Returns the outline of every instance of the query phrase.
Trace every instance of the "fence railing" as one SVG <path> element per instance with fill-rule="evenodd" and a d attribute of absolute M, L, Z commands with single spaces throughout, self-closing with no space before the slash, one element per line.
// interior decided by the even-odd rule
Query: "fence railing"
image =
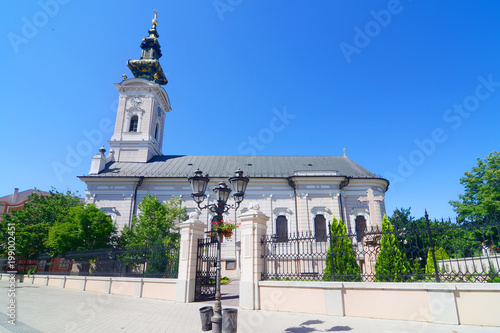
<path fill-rule="evenodd" d="M 458 224 L 449 222 L 435 223 L 431 226 L 428 221 L 416 229 L 405 228 L 384 233 L 376 227 L 344 235 L 315 235 L 310 233 L 283 235 L 266 235 L 261 241 L 264 251 L 263 259 L 264 265 L 263 280 L 302 280 L 325 281 L 361 281 L 370 282 L 374 281 L 403 282 L 500 282 L 500 226 L 498 222 L 486 224 Z"/>
<path fill-rule="evenodd" d="M 69 252 L 62 256 L 54 257 L 47 255 L 41 255 L 36 258 L 28 259 L 17 258 L 15 271 L 21 272 L 38 274 L 61 275 L 98 276 L 137 277 L 172 278 L 177 278 L 178 273 L 179 255 L 179 247 L 169 247 L 154 245 L 156 246 L 117 248 Z M 7 265 L 7 258 L 0 258 L 0 271 L 12 271 Z"/>

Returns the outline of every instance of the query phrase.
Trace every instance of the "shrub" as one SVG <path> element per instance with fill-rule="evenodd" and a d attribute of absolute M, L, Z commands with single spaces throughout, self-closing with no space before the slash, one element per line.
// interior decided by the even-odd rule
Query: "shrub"
<path fill-rule="evenodd" d="M 492 283 L 500 283 L 500 278 L 498 274 L 498 272 L 496 268 L 490 260 L 489 265 L 489 270 L 487 276 L 487 282 Z"/>
<path fill-rule="evenodd" d="M 375 282 L 401 282 L 409 279 L 409 275 L 411 274 L 411 268 L 405 254 L 402 250 L 402 245 L 397 241 L 393 226 L 385 214 L 384 216 L 382 226 L 381 248 L 376 260 L 375 267 L 376 274 L 374 278 Z"/>
<path fill-rule="evenodd" d="M 435 274 L 435 268 L 431 249 L 429 249 L 427 255 L 426 275 L 431 275 Z M 435 254 L 436 262 L 442 260 L 449 259 L 449 256 L 446 251 L 443 247 L 440 247 L 435 249 Z M 444 263 L 442 269 L 443 271 L 444 269 Z"/>
<path fill-rule="evenodd" d="M 362 281 L 359 267 L 356 260 L 356 254 L 353 248 L 350 240 L 347 236 L 345 224 L 341 220 L 339 221 L 334 217 L 331 224 L 331 235 L 330 246 L 327 252 L 326 265 L 324 272 L 324 280 L 331 281 L 333 280 L 338 281 Z"/>

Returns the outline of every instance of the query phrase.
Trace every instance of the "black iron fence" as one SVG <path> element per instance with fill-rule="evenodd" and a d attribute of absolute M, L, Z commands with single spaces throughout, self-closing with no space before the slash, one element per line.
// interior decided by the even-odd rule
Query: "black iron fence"
<path fill-rule="evenodd" d="M 219 240 L 215 237 L 198 239 L 197 250 L 196 272 L 195 291 L 195 301 L 202 301 L 216 298 L 215 297 L 216 291 L 216 277 L 217 255 L 217 251 Z"/>
<path fill-rule="evenodd" d="M 160 245 L 155 246 L 116 248 L 82 251 L 67 252 L 64 256 L 52 257 L 48 255 L 41 255 L 36 258 L 28 259 L 17 258 L 15 270 L 19 272 L 38 274 L 61 275 L 98 276 L 137 277 L 172 278 L 177 278 L 178 273 L 179 255 L 179 246 L 167 247 Z M 0 258 L 0 271 L 12 271 L 7 265 L 7 258 Z"/>
<path fill-rule="evenodd" d="M 417 228 L 403 228 L 398 230 L 384 231 L 376 228 L 340 235 L 325 234 L 319 235 L 305 233 L 299 235 L 293 234 L 285 236 L 267 235 L 260 241 L 265 248 L 263 257 L 264 265 L 263 280 L 361 281 L 373 282 L 500 282 L 500 226 L 499 222 L 484 224 L 460 224 L 449 222 L 424 222 Z"/>

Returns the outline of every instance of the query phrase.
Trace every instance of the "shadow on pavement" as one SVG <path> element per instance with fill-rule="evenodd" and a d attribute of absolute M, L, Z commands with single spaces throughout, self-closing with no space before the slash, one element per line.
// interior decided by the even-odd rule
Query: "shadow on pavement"
<path fill-rule="evenodd" d="M 333 332 L 348 331 L 352 330 L 352 328 L 348 326 L 335 326 L 330 328 L 326 330 L 319 329 L 312 327 L 309 326 L 311 325 L 315 325 L 322 324 L 325 322 L 321 320 L 308 320 L 298 325 L 300 326 L 287 328 L 284 332 L 293 333 L 298 333 L 321 332 Z"/>

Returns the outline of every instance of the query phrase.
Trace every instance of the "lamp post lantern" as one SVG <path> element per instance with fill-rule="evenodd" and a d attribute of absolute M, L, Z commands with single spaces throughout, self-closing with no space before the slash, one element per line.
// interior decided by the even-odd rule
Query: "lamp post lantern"
<path fill-rule="evenodd" d="M 192 177 L 188 177 L 192 190 L 191 196 L 200 210 L 207 209 L 216 214 L 217 221 L 219 224 L 223 222 L 223 214 L 233 207 L 236 211 L 244 198 L 247 185 L 249 181 L 248 177 L 243 176 L 243 172 L 239 169 L 235 171 L 235 176 L 229 178 L 228 180 L 231 185 L 232 189 L 227 186 L 225 182 L 221 182 L 213 188 L 216 203 L 200 206 L 206 197 L 205 192 L 208 184 L 210 180 L 208 174 L 203 177 L 203 172 L 197 169 Z M 216 288 L 214 314 L 212 318 L 213 332 L 218 333 L 222 333 L 222 314 L 220 286 L 221 272 L 221 243 L 224 236 L 221 230 L 217 230 L 217 241 Z M 231 205 L 226 204 L 232 191 L 235 204 Z"/>

